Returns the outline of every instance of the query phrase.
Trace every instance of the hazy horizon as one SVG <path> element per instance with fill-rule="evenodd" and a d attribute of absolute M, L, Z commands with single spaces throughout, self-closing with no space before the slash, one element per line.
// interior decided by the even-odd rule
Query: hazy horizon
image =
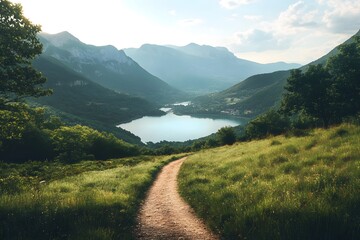
<path fill-rule="evenodd" d="M 25 16 L 34 23 L 42 25 L 42 31 L 51 34 L 68 31 L 85 43 L 95 45 L 112 45 L 119 49 L 130 48 L 138 48 L 144 44 L 171 45 L 184 46 L 190 43 L 205 45 L 226 47 L 238 57 L 261 63 L 276 62 L 280 61 L 294 63 L 306 64 L 322 56 L 357 32 L 360 27 L 360 2 L 356 0 L 310 0 L 296 1 L 288 0 L 280 1 L 250 0 L 198 0 L 193 2 L 157 0 L 124 0 L 120 1 L 110 0 L 99 1 L 41 0 L 15 0 L 11 2 L 22 3 Z"/>

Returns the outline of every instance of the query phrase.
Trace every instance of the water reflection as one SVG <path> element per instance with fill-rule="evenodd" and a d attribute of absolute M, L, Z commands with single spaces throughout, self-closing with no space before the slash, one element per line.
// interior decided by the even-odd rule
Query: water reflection
<path fill-rule="evenodd" d="M 172 141 L 184 141 L 204 137 L 216 132 L 219 129 L 225 126 L 235 126 L 240 125 L 240 122 L 235 120 L 223 119 L 197 118 L 189 116 L 179 116 L 169 111 L 166 115 L 159 117 L 145 117 L 132 121 L 132 122 L 119 125 L 123 129 L 127 130 L 140 137 L 143 142 L 153 142 L 155 143 L 163 140 Z"/>

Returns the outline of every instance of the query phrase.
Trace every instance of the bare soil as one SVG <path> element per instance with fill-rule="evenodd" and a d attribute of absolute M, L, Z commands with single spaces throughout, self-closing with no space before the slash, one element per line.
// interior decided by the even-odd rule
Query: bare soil
<path fill-rule="evenodd" d="M 196 216 L 190 207 L 180 196 L 178 192 L 177 181 L 178 173 L 182 164 L 186 158 L 182 158 L 171 163 L 165 166 L 160 173 L 149 191 L 145 200 L 140 210 L 138 217 L 138 224 L 136 234 L 137 239 L 143 240 L 144 239 L 178 239 L 194 239 L 198 240 L 202 239 L 215 240 L 219 239 L 215 234 L 211 233 L 201 220 Z"/>

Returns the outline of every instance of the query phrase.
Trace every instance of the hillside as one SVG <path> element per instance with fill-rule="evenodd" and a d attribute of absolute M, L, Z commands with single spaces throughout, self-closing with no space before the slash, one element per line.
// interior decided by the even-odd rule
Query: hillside
<path fill-rule="evenodd" d="M 283 89 L 286 83 L 287 79 L 290 75 L 290 70 L 286 71 L 279 71 L 271 73 L 254 75 L 239 83 L 221 92 L 199 97 L 193 100 L 193 105 L 187 109 L 181 108 L 177 109 L 178 113 L 183 113 L 187 112 L 198 113 L 196 112 L 205 113 L 218 114 L 222 113 L 234 115 L 240 117 L 252 118 L 260 114 L 265 112 L 270 108 L 278 105 L 284 90 Z M 317 60 L 312 62 L 305 66 L 300 68 L 306 70 L 308 66 L 312 64 L 324 64 L 329 58 L 337 53 L 337 47 L 336 47 L 326 55 Z M 353 36 L 360 36 L 360 30 L 359 32 Z M 351 38 L 344 43 L 352 41 Z"/>
<path fill-rule="evenodd" d="M 35 101 L 41 104 L 52 107 L 54 109 L 66 114 L 70 121 L 81 122 L 95 127 L 101 130 L 111 130 L 119 133 L 117 135 L 127 140 L 138 141 L 137 137 L 123 130 L 116 130 L 115 125 L 120 123 L 129 121 L 147 115 L 160 115 L 163 113 L 158 110 L 158 106 L 150 103 L 144 99 L 118 93 L 103 87 L 91 81 L 70 69 L 52 57 L 40 56 L 34 63 L 34 67 L 43 73 L 48 79 L 45 86 L 54 90 L 54 92 L 51 96 L 35 99 Z"/>
<path fill-rule="evenodd" d="M 182 166 L 179 177 L 179 186 L 182 196 L 188 201 L 195 211 L 215 232 L 219 232 L 222 239 L 332 239 L 348 239 L 354 240 L 360 238 L 360 210 L 359 206 L 360 196 L 360 180 L 359 155 L 360 127 L 346 124 L 327 130 L 313 130 L 303 137 L 289 137 L 281 136 L 255 141 L 239 143 L 235 145 L 202 151 L 189 157 Z"/>
<path fill-rule="evenodd" d="M 119 92 L 133 95 L 144 98 L 150 101 L 162 104 L 175 102 L 182 99 L 187 95 L 172 87 L 158 78 L 150 74 L 142 68 L 122 51 L 112 46 L 103 46 L 99 47 L 85 44 L 66 31 L 58 34 L 49 34 L 43 33 L 39 35 L 40 39 L 44 46 L 44 50 L 43 55 L 55 58 L 73 70 L 83 75 L 89 79 L 105 87 Z"/>
<path fill-rule="evenodd" d="M 278 70 L 284 70 L 299 67 L 299 64 L 276 63 L 268 64 L 261 64 L 238 58 L 224 47 L 213 47 L 205 45 L 199 45 L 192 43 L 183 47 L 171 46 L 163 46 L 146 44 L 137 49 L 123 49 L 128 55 L 151 73 L 159 77 L 168 83 L 184 91 L 201 94 L 223 90 L 252 75 L 260 73 L 272 72 Z"/>

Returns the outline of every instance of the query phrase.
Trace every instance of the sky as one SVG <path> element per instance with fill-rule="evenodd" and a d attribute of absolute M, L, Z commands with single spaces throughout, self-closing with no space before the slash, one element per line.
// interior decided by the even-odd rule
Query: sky
<path fill-rule="evenodd" d="M 234 53 L 237 57 L 262 63 L 281 61 L 304 64 L 308 63 L 324 55 L 356 33 L 360 28 L 360 0 L 354 0 L 185 0 L 9 0 L 15 3 L 22 3 L 24 15 L 34 23 L 42 26 L 42 31 L 53 34 L 64 31 L 69 32 L 85 43 L 99 46 L 104 45 L 113 45 L 119 49 L 134 47 L 137 48 L 146 43 L 150 44 L 183 46 L 193 42 L 201 45 L 222 46 L 227 48 Z"/>

